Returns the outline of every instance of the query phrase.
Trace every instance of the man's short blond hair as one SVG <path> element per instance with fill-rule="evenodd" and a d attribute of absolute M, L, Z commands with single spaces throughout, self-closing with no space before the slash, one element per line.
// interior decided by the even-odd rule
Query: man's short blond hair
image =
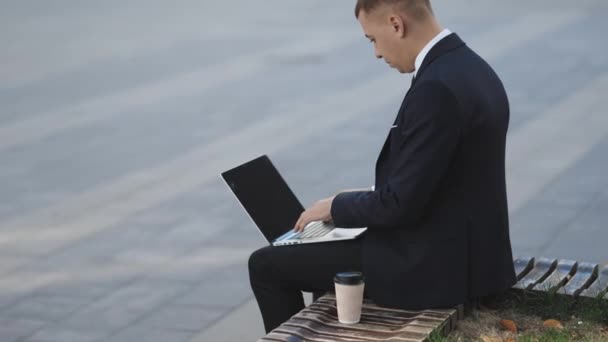
<path fill-rule="evenodd" d="M 355 15 L 357 19 L 361 11 L 369 13 L 381 5 L 391 5 L 403 10 L 415 19 L 419 20 L 424 19 L 430 15 L 433 15 L 433 11 L 429 0 L 358 0 L 355 9 Z"/>

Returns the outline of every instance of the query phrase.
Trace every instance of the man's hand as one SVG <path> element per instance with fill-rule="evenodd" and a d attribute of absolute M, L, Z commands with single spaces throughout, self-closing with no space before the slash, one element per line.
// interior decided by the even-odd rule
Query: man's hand
<path fill-rule="evenodd" d="M 294 229 L 297 233 L 303 231 L 306 226 L 311 222 L 316 221 L 323 221 L 327 222 L 332 220 L 331 213 L 331 205 L 333 200 L 335 196 L 328 198 L 324 199 L 317 202 L 310 208 L 304 211 L 296 223 Z"/>

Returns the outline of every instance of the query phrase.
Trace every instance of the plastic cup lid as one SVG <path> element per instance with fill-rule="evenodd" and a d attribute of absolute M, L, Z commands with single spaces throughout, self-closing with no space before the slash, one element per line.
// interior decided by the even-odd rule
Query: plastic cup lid
<path fill-rule="evenodd" d="M 358 285 L 364 282 L 364 277 L 362 273 L 360 272 L 341 272 L 336 274 L 334 278 L 334 282 L 338 284 L 345 285 Z"/>

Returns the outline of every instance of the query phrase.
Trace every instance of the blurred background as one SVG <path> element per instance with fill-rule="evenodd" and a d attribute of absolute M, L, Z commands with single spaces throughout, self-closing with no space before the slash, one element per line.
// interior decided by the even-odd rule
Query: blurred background
<path fill-rule="evenodd" d="M 223 183 L 218 173 L 262 154 L 268 154 L 305 207 L 341 189 L 373 185 L 374 163 L 411 80 L 376 60 L 353 15 L 354 1 L 286 0 L 249 1 L 161 0 L 51 1 L 0 0 L 0 341 L 251 341 L 263 334 L 261 319 L 247 280 L 247 257 L 266 243 Z M 515 255 L 556 257 L 607 263 L 608 173 L 608 114 L 607 3 L 602 0 L 539 0 L 517 1 L 479 0 L 438 0 L 432 2 L 442 24 L 456 32 L 497 70 L 507 89 L 512 106 L 507 158 L 511 235 Z"/>

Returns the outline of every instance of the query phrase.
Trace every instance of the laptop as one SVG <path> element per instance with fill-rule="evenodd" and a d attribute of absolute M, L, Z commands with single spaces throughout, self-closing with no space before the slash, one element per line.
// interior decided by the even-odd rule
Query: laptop
<path fill-rule="evenodd" d="M 220 174 L 223 179 L 249 216 L 267 241 L 274 246 L 280 246 L 310 243 L 316 243 L 355 239 L 368 228 L 337 228 L 331 223 L 318 221 L 309 223 L 301 233 L 295 233 L 293 229 L 304 208 L 267 156 L 264 155 Z"/>

